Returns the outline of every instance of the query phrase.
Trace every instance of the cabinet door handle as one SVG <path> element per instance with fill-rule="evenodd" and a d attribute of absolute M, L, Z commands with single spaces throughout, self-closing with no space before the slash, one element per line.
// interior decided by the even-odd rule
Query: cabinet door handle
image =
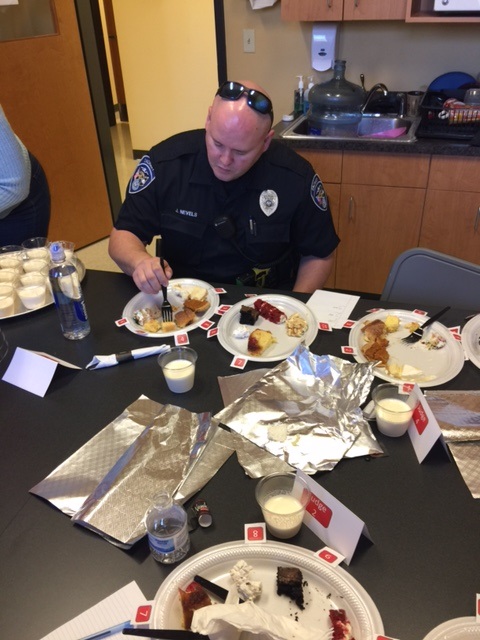
<path fill-rule="evenodd" d="M 348 214 L 348 218 L 349 222 L 353 222 L 354 221 L 355 207 L 355 201 L 353 196 L 350 196 L 349 201 Z"/>
<path fill-rule="evenodd" d="M 333 0 L 327 0 L 327 8 L 330 9 L 332 8 L 332 4 Z"/>
<path fill-rule="evenodd" d="M 476 214 L 474 226 L 474 232 L 477 232 L 479 224 L 480 214 L 480 206 L 479 206 Z"/>
<path fill-rule="evenodd" d="M 360 0 L 355 0 L 354 4 L 356 8 L 360 5 L 359 4 Z"/>

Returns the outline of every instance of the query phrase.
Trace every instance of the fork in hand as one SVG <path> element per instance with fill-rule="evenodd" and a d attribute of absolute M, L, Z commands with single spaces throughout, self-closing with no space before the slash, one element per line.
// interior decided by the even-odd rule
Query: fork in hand
<path fill-rule="evenodd" d="M 407 336 L 402 339 L 403 343 L 411 344 L 415 344 L 423 338 L 424 333 L 424 329 L 430 325 L 450 309 L 450 307 L 448 306 L 435 314 L 419 327 Z"/>
<path fill-rule="evenodd" d="M 173 316 L 171 304 L 169 302 L 167 296 L 167 287 L 162 285 L 161 286 L 163 296 L 163 300 L 161 308 L 161 316 L 163 322 L 173 322 Z M 161 239 L 159 236 L 156 241 L 156 257 L 160 258 L 160 263 L 163 271 L 165 272 L 164 260 L 161 256 Z"/>

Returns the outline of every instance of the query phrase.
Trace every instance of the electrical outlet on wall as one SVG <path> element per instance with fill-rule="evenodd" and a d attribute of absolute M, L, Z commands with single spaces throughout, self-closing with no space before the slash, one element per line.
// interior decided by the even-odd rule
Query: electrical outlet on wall
<path fill-rule="evenodd" d="M 244 52 L 249 53 L 255 53 L 255 29 L 243 29 L 243 48 Z"/>

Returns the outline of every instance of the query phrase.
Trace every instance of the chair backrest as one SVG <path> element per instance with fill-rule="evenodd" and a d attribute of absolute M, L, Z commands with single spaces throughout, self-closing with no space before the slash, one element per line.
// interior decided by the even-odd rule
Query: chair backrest
<path fill-rule="evenodd" d="M 446 305 L 480 312 L 480 266 L 433 250 L 422 248 L 415 248 L 406 251 L 399 255 L 393 264 L 381 295 L 381 300 L 403 302 L 418 304 L 423 308 L 427 305 Z"/>

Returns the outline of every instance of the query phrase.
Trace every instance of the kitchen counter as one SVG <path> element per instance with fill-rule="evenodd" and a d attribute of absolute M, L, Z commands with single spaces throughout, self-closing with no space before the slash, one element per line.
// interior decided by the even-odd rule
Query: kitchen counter
<path fill-rule="evenodd" d="M 360 139 L 356 140 L 324 139 L 316 137 L 297 139 L 287 139 L 281 137 L 281 133 L 293 124 L 291 122 L 280 122 L 274 126 L 275 137 L 293 149 L 312 149 L 336 151 L 349 151 L 408 154 L 472 157 L 480 157 L 480 146 L 471 146 L 463 141 L 444 139 L 435 139 L 417 138 L 416 142 L 408 143 L 402 142 Z"/>

